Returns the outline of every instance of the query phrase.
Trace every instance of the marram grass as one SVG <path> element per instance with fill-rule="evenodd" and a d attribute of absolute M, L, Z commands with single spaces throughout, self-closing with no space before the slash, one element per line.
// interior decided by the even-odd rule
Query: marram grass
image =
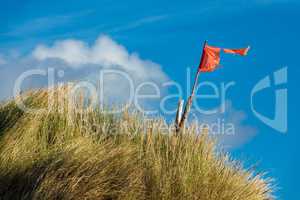
<path fill-rule="evenodd" d="M 80 112 L 75 112 L 79 105 L 74 103 L 68 103 L 68 94 L 65 87 L 56 87 L 50 91 L 42 90 L 28 92 L 22 97 L 27 107 L 38 108 L 46 107 L 50 92 L 55 103 L 45 111 L 37 113 L 26 113 L 19 109 L 14 100 L 3 103 L 0 108 L 0 199 L 41 199 L 46 200 L 67 199 L 132 200 L 139 199 L 160 200 L 182 200 L 186 199 L 213 200 L 266 200 L 273 199 L 271 180 L 256 172 L 243 169 L 240 163 L 229 158 L 227 154 L 217 151 L 214 144 L 206 134 L 199 134 L 192 126 L 179 135 L 167 133 L 165 129 L 159 128 L 167 124 L 161 119 L 145 120 L 141 115 L 133 112 L 125 111 L 120 115 L 113 115 L 97 109 L 90 109 Z"/>

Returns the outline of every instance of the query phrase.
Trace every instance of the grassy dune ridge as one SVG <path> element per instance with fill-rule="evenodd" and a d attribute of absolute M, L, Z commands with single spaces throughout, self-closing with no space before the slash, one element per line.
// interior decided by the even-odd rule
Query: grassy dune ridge
<path fill-rule="evenodd" d="M 225 200 L 265 200 L 272 199 L 272 189 L 271 180 L 250 170 L 245 170 L 239 162 L 233 160 L 225 153 L 217 151 L 214 144 L 206 134 L 196 134 L 196 128 L 192 125 L 184 131 L 181 135 L 169 134 L 161 126 L 166 124 L 163 119 L 145 120 L 141 114 L 125 111 L 120 115 L 108 114 L 100 110 L 90 109 L 80 112 L 76 112 L 76 108 L 81 107 L 81 103 L 69 103 L 68 93 L 65 87 L 56 87 L 50 91 L 44 90 L 31 91 L 22 96 L 27 107 L 44 108 L 48 105 L 48 95 L 53 95 L 54 102 L 51 107 L 44 112 L 36 113 L 26 113 L 19 109 L 14 100 L 2 104 L 0 108 L 0 199 L 101 199 L 106 200 L 159 199 L 170 200 L 176 199 Z"/>

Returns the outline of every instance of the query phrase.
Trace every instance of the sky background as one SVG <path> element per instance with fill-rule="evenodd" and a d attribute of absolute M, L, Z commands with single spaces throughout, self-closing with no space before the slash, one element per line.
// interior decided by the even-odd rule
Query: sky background
<path fill-rule="evenodd" d="M 197 69 L 204 39 L 211 45 L 230 48 L 252 46 L 247 58 L 229 55 L 222 55 L 221 60 L 222 67 L 213 73 L 201 74 L 200 81 L 211 81 L 218 84 L 234 81 L 235 85 L 228 92 L 226 99 L 226 111 L 225 116 L 236 124 L 240 137 L 230 139 L 234 147 L 229 149 L 234 158 L 244 160 L 246 167 L 257 163 L 257 170 L 265 171 L 275 179 L 278 189 L 275 194 L 279 199 L 296 200 L 298 196 L 299 168 L 298 142 L 300 138 L 297 127 L 297 115 L 299 94 L 295 76 L 300 73 L 298 65 L 300 2 L 296 0 L 247 0 L 201 1 L 197 0 L 187 1 L 171 1 L 153 0 L 149 1 L 131 0 L 124 1 L 102 0 L 68 1 L 64 0 L 41 1 L 33 0 L 0 0 L 0 79 L 3 83 L 0 87 L 0 100 L 11 96 L 14 81 L 23 71 L 37 67 L 58 66 L 66 70 L 66 76 L 73 78 L 91 78 L 96 68 L 90 66 L 107 65 L 102 61 L 107 59 L 123 66 L 125 70 L 130 70 L 137 82 L 151 80 L 160 81 L 171 80 L 178 82 L 183 88 L 183 98 L 187 97 L 186 71 L 189 67 L 193 73 Z M 284 135 L 264 124 L 252 113 L 250 105 L 250 92 L 258 81 L 284 67 L 288 67 L 288 84 L 279 87 L 288 89 L 288 131 Z M 255 106 L 258 111 L 272 118 L 274 114 L 274 85 L 256 97 Z M 216 101 L 202 102 L 209 107 L 218 107 L 220 102 Z M 175 99 L 168 104 L 176 105 Z M 119 93 L 120 85 L 114 89 Z M 174 92 L 174 88 L 166 91 L 170 93 Z"/>

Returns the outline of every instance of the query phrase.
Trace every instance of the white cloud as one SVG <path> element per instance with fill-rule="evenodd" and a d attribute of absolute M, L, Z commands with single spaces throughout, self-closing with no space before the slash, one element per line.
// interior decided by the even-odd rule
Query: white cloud
<path fill-rule="evenodd" d="M 160 88 L 160 84 L 168 80 L 167 75 L 162 70 L 160 65 L 149 60 L 145 60 L 139 57 L 138 53 L 129 53 L 125 47 L 119 44 L 107 36 L 102 35 L 91 45 L 79 40 L 71 40 L 71 39 L 55 42 L 52 46 L 38 45 L 32 53 L 33 58 L 37 60 L 41 63 L 48 63 L 48 61 L 60 61 L 64 63 L 63 66 L 65 70 L 74 71 L 81 71 L 90 70 L 88 77 L 88 79 L 97 80 L 99 76 L 100 69 L 115 69 L 126 73 L 134 84 L 134 89 L 136 89 L 139 84 L 147 82 L 152 82 Z M 105 87 L 104 90 L 107 101 L 111 101 L 111 97 L 118 97 L 118 102 L 122 99 L 129 99 L 129 92 L 130 82 L 123 75 L 123 77 L 117 74 L 106 74 L 104 83 Z M 149 90 L 145 91 L 147 87 L 144 87 L 144 92 L 152 93 Z"/>
<path fill-rule="evenodd" d="M 9 27 L 9 31 L 5 33 L 2 33 L 3 35 L 8 36 L 26 36 L 35 34 L 39 34 L 39 32 L 47 31 L 48 30 L 53 29 L 64 26 L 64 25 L 72 23 L 78 19 L 78 18 L 86 16 L 90 14 L 95 11 L 89 10 L 84 10 L 86 11 L 82 11 L 75 13 L 69 13 L 65 15 L 57 15 L 47 16 L 36 18 L 31 19 L 19 24 Z"/>
<path fill-rule="evenodd" d="M 6 59 L 0 54 L 0 65 L 3 65 L 7 63 Z"/>
<path fill-rule="evenodd" d="M 165 74 L 161 70 L 159 65 L 149 60 L 145 60 L 141 59 L 137 53 L 129 53 L 125 47 L 112 40 L 109 36 L 101 35 L 91 47 L 84 42 L 79 40 L 69 40 L 57 41 L 52 47 L 48 47 L 43 45 L 39 45 L 33 52 L 33 57 L 41 61 L 53 58 L 62 60 L 66 62 L 69 67 L 78 68 L 85 67 L 85 65 L 91 64 L 107 68 L 112 67 L 117 67 L 126 71 L 132 72 L 137 76 L 146 78 L 150 76 L 156 76 L 160 78 L 166 78 Z"/>
<path fill-rule="evenodd" d="M 257 132 L 255 128 L 251 126 L 245 124 L 245 119 L 246 121 L 247 116 L 245 112 L 240 110 L 236 110 L 233 106 L 231 101 L 227 100 L 225 103 L 225 112 L 222 111 L 223 105 L 217 108 L 218 112 L 214 114 L 210 115 L 199 114 L 194 110 L 192 117 L 200 123 L 197 124 L 201 125 L 206 124 L 210 129 L 209 133 L 212 137 L 216 139 L 221 148 L 237 148 L 248 142 L 255 136 Z"/>
<path fill-rule="evenodd" d="M 136 20 L 137 21 L 130 22 L 127 24 L 117 27 L 114 28 L 110 30 L 107 31 L 109 32 L 119 32 L 129 30 L 136 28 L 137 28 L 146 24 L 148 24 L 158 22 L 168 18 L 170 16 L 168 15 L 158 15 L 156 16 L 150 16 Z"/>

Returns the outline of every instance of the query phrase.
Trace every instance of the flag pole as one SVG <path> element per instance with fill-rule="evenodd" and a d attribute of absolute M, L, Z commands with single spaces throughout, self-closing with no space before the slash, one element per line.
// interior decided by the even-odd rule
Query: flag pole
<path fill-rule="evenodd" d="M 189 97 L 187 102 L 183 113 L 180 121 L 178 129 L 176 129 L 177 134 L 183 127 L 184 127 L 186 119 L 187 119 L 191 106 L 195 91 L 198 81 L 200 73 L 200 69 L 198 68 L 195 78 L 194 83 L 192 89 L 191 95 Z M 203 47 L 201 59 L 201 61 L 200 66 L 203 61 L 204 51 L 204 49 L 207 43 L 207 40 L 205 40 Z"/>

